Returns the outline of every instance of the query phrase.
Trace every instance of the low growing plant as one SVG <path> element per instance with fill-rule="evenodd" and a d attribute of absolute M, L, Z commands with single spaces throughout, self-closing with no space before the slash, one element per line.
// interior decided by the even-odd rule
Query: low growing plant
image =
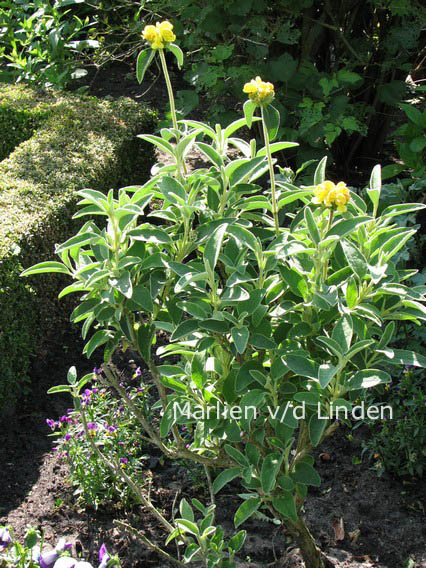
<path fill-rule="evenodd" d="M 68 555 L 72 547 L 72 543 L 68 542 L 63 538 L 59 540 L 54 548 L 49 550 L 44 547 L 44 537 L 35 529 L 29 528 L 26 533 L 22 544 L 13 537 L 13 528 L 6 526 L 0 526 L 0 566 L 5 568 L 12 566 L 19 568 L 93 568 L 92 564 L 83 560 L 77 560 Z M 120 563 L 117 556 L 112 557 L 108 552 L 105 544 L 102 544 L 98 554 L 99 562 L 98 568 L 107 568 L 120 567 Z"/>
<path fill-rule="evenodd" d="M 243 88 L 249 97 L 244 106 L 244 117 L 224 128 L 217 124 L 214 129 L 199 121 L 173 119 L 174 128 L 162 129 L 159 136 L 141 135 L 170 156 L 172 164 L 157 167 L 154 176 L 143 185 L 103 193 L 89 189 L 80 190 L 81 208 L 75 216 L 98 215 L 105 223 L 86 222 L 79 232 L 56 249 L 61 261 L 40 263 L 23 273 L 61 272 L 74 279 L 60 294 L 81 293 L 81 301 L 71 315 L 72 322 L 82 322 L 88 358 L 102 345 L 105 353 L 100 380 L 119 395 L 141 430 L 140 438 L 158 447 L 167 458 L 192 460 L 205 466 L 207 473 L 220 470 L 211 487 L 214 494 L 237 477 L 244 488 L 243 501 L 233 517 L 236 528 L 257 512 L 282 523 L 295 538 L 308 568 L 324 567 L 324 559 L 301 515 L 308 488 L 322 483 L 314 465 L 313 450 L 339 427 L 335 417 L 336 406 L 350 413 L 354 402 L 364 390 L 392 381 L 387 365 L 426 367 L 426 358 L 407 350 L 389 348 L 397 320 L 411 320 L 418 324 L 426 318 L 425 286 L 408 287 L 404 282 L 416 271 L 400 269 L 392 260 L 416 231 L 393 224 L 394 217 L 423 208 L 420 204 L 393 205 L 378 213 L 381 186 L 380 165 L 374 168 L 365 200 L 342 182 L 336 184 L 326 179 L 326 159 L 318 164 L 312 185 L 299 187 L 277 176 L 273 153 L 295 144 L 274 141 L 280 125 L 279 112 L 273 107 L 274 87 L 257 77 Z M 184 557 L 184 563 L 202 558 L 205 566 L 233 565 L 231 560 L 212 554 L 208 540 L 218 532 L 210 512 L 200 526 L 194 522 L 193 513 L 183 504 L 181 521 L 169 522 L 119 464 L 119 459 L 106 457 L 90 435 L 88 412 L 79 396 L 92 374 L 79 379 L 74 371 L 69 373 L 69 384 L 52 388 L 49 392 L 70 391 L 93 449 L 116 476 L 124 480 L 170 535 L 185 541 L 178 528 L 190 534 L 197 554 Z M 136 350 L 144 361 L 159 396 L 148 417 L 121 385 L 110 359 L 119 346 Z M 138 58 L 137 74 L 140 82 L 148 65 L 158 53 L 163 66 L 172 110 L 174 103 L 163 50 L 171 51 L 181 65 L 183 57 L 170 26 L 163 23 L 144 32 L 150 45 Z M 237 137 L 234 133 L 258 120 L 263 129 L 264 147 Z M 198 147 L 209 164 L 190 172 L 185 159 L 191 147 Z M 158 331 L 169 334 L 171 342 L 153 352 Z M 190 444 L 182 435 L 180 426 L 194 429 Z M 240 156 L 229 155 L 230 147 L 239 149 Z M 288 205 L 297 202 L 298 208 L 289 213 Z M 155 198 L 156 209 L 147 208 Z"/>
<path fill-rule="evenodd" d="M 384 420 L 379 423 L 366 420 L 369 430 L 369 436 L 365 442 L 363 451 L 374 461 L 374 467 L 379 477 L 385 472 L 400 477 L 423 477 L 426 467 L 426 401 L 423 384 L 423 371 L 407 366 L 396 380 L 390 385 L 386 385 L 381 399 L 384 403 L 393 407 L 394 411 L 393 420 Z"/>

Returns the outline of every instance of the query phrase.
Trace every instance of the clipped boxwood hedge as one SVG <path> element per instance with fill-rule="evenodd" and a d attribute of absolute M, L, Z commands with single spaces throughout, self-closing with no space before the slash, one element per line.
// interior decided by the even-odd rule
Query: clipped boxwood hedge
<path fill-rule="evenodd" d="M 135 136 L 139 133 L 152 132 L 156 122 L 155 113 L 129 99 L 109 101 L 60 93 L 42 93 L 24 86 L 0 86 L 0 126 L 6 124 L 8 139 L 2 151 L 6 154 L 19 144 L 0 164 L 0 411 L 3 417 L 13 412 L 14 404 L 30 379 L 27 375 L 31 356 L 39 354 L 43 340 L 57 324 L 58 306 L 57 294 L 64 282 L 59 275 L 33 277 L 25 279 L 19 277 L 21 270 L 35 263 L 53 258 L 54 245 L 63 241 L 75 231 L 77 222 L 71 219 L 76 203 L 75 190 L 87 187 L 105 191 L 113 187 L 141 183 L 146 179 L 153 160 L 152 148 Z"/>

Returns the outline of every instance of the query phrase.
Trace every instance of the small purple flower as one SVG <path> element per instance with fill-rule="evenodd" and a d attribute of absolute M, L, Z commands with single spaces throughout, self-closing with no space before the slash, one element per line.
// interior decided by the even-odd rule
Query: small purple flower
<path fill-rule="evenodd" d="M 118 445 L 123 446 L 125 445 L 125 443 L 121 441 L 120 442 L 119 440 Z"/>
<path fill-rule="evenodd" d="M 56 422 L 54 420 L 50 419 L 46 419 L 46 423 L 52 431 L 54 431 L 56 427 Z"/>
<path fill-rule="evenodd" d="M 122 466 L 123 466 L 127 465 L 129 460 L 126 458 L 120 458 L 119 461 Z"/>
<path fill-rule="evenodd" d="M 102 545 L 99 551 L 99 557 L 98 555 L 99 561 L 100 563 L 98 568 L 106 568 L 110 559 L 110 556 L 104 543 Z"/>
<path fill-rule="evenodd" d="M 140 367 L 137 367 L 137 368 L 134 374 L 133 375 L 133 379 L 135 379 L 141 376 L 142 375 L 142 371 L 141 371 Z"/>
<path fill-rule="evenodd" d="M 117 431 L 117 427 L 113 425 L 111 425 L 107 427 L 108 432 L 109 432 L 113 433 Z"/>
<path fill-rule="evenodd" d="M 72 548 L 72 544 L 67 542 L 62 537 L 58 542 L 54 549 L 47 552 L 41 554 L 39 560 L 39 564 L 40 568 L 53 568 L 61 553 Z"/>
<path fill-rule="evenodd" d="M 96 368 L 96 366 L 93 370 L 93 372 L 95 375 L 99 375 L 103 373 L 103 372 L 102 368 Z"/>
<path fill-rule="evenodd" d="M 98 428 L 97 424 L 92 422 L 88 422 L 90 423 L 87 423 L 87 428 L 90 430 L 97 430 Z"/>
<path fill-rule="evenodd" d="M 71 440 L 72 439 L 72 435 L 68 433 L 64 436 L 65 441 L 67 441 L 67 442 Z"/>
<path fill-rule="evenodd" d="M 4 527 L 0 528 L 0 552 L 4 550 L 12 543 L 12 539 L 9 531 L 7 527 Z"/>

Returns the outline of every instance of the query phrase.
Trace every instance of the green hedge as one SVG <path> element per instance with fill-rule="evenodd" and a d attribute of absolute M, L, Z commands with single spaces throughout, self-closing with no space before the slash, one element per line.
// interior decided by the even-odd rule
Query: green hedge
<path fill-rule="evenodd" d="M 134 183 L 140 183 L 146 178 L 153 161 L 152 149 L 134 135 L 144 132 L 152 132 L 156 122 L 155 113 L 128 99 L 122 99 L 112 102 L 89 97 L 38 92 L 23 86 L 1 86 L 0 91 L 0 125 L 3 115 L 9 122 L 9 146 L 19 144 L 9 156 L 0 163 L 0 410 L 5 415 L 13 412 L 14 404 L 30 379 L 27 374 L 31 357 L 38 354 L 44 338 L 53 331 L 59 313 L 57 294 L 63 282 L 60 277 L 46 276 L 23 279 L 18 277 L 22 269 L 40 261 L 52 259 L 55 245 L 71 235 L 77 222 L 71 219 L 76 203 L 75 191 L 84 187 L 104 190 Z M 25 141 L 21 142 L 35 127 L 33 135 Z"/>

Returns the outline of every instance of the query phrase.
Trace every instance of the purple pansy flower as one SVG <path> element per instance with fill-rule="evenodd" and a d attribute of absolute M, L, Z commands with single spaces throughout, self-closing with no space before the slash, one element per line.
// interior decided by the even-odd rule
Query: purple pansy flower
<path fill-rule="evenodd" d="M 46 419 L 46 423 L 52 431 L 56 428 L 56 422 L 54 420 L 50 419 Z"/>
<path fill-rule="evenodd" d="M 58 542 L 54 549 L 50 551 L 41 554 L 39 560 L 38 559 L 40 568 L 52 568 L 58 559 L 60 555 L 60 553 L 70 549 L 72 547 L 72 543 L 67 543 L 62 537 Z"/>
<path fill-rule="evenodd" d="M 127 465 L 129 460 L 126 458 L 120 458 L 119 461 L 122 465 Z"/>
<path fill-rule="evenodd" d="M 68 433 L 64 436 L 65 441 L 70 441 L 72 437 L 72 435 Z"/>
<path fill-rule="evenodd" d="M 0 552 L 4 550 L 12 543 L 12 539 L 9 531 L 7 527 L 4 527 L 0 528 Z"/>

